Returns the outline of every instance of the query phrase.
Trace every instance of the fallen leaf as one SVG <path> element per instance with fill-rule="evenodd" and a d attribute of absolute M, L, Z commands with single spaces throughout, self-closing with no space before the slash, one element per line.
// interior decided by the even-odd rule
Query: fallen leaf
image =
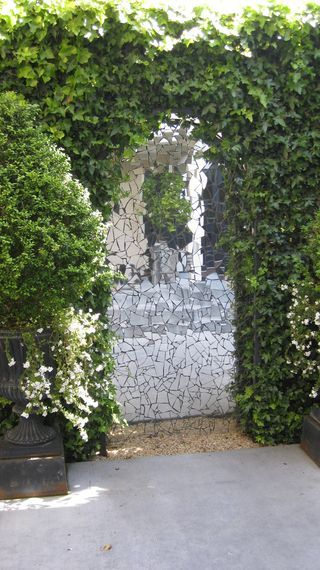
<path fill-rule="evenodd" d="M 112 549 L 112 545 L 110 544 L 105 544 L 102 548 L 101 546 L 101 551 L 102 551 L 106 552 L 111 550 Z"/>

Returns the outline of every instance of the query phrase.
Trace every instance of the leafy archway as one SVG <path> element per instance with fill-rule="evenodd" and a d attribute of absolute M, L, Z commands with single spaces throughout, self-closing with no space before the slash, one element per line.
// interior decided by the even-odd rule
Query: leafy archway
<path fill-rule="evenodd" d="M 237 372 L 235 391 L 241 417 L 248 431 L 259 441 L 267 443 L 293 441 L 299 434 L 302 415 L 310 405 L 310 382 L 295 375 L 289 363 L 290 337 L 287 313 L 291 298 L 283 285 L 296 277 L 295 262 L 299 258 L 304 239 L 301 228 L 313 216 L 318 205 L 320 146 L 319 114 L 320 98 L 318 83 L 320 47 L 319 23 L 320 11 L 315 5 L 303 16 L 292 16 L 286 7 L 275 6 L 262 13 L 247 10 L 241 18 L 217 17 L 199 8 L 193 19 L 185 20 L 181 15 L 159 9 L 145 9 L 136 2 L 124 4 L 116 0 L 105 2 L 65 2 L 44 4 L 33 1 L 18 0 L 10 9 L 2 8 L 0 51 L 1 89 L 17 90 L 41 106 L 45 127 L 71 156 L 75 174 L 89 187 L 95 202 L 107 217 L 116 196 L 120 177 L 120 160 L 150 134 L 165 117 L 168 121 L 172 112 L 195 125 L 198 138 L 207 142 L 213 155 L 225 166 L 229 227 L 227 239 L 231 259 L 230 270 L 236 297 L 236 348 Z"/>

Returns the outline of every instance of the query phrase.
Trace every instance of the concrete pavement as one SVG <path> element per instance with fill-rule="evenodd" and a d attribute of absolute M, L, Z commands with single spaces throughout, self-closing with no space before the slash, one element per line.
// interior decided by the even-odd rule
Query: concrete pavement
<path fill-rule="evenodd" d="M 297 445 L 178 456 L 137 458 L 129 460 L 89 462 L 69 465 L 70 494 L 64 497 L 0 501 L 0 570 L 101 570 L 312 570 L 320 569 L 320 470 Z"/>

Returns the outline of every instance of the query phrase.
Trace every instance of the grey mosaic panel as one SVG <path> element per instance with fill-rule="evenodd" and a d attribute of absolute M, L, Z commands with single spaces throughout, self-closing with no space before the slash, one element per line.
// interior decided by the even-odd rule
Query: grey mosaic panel
<path fill-rule="evenodd" d="M 231 322 L 232 292 L 224 278 L 225 253 L 215 246 L 223 227 L 223 181 L 218 166 L 208 165 L 198 152 L 204 147 L 191 139 L 182 128 L 165 128 L 151 142 L 137 151 L 133 161 L 124 164 L 123 169 L 129 179 L 122 185 L 126 194 L 113 216 L 109 237 L 109 261 L 126 276 L 124 282 L 118 284 L 113 296 L 113 304 L 109 311 L 110 322 L 119 339 L 114 351 L 116 362 L 114 379 L 126 419 L 130 421 L 173 419 L 203 415 L 221 416 L 230 413 L 234 406 L 229 390 L 234 368 L 232 327 Z M 165 239 L 155 240 L 150 232 L 143 190 L 145 175 L 149 172 L 163 173 L 168 171 L 179 172 L 185 182 L 185 188 L 180 198 L 191 203 L 190 216 L 180 235 L 170 235 Z"/>

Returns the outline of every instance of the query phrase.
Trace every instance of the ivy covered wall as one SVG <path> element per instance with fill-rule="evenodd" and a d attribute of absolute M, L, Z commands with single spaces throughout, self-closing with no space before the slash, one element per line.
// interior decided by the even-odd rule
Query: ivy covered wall
<path fill-rule="evenodd" d="M 1 90 L 12 89 L 40 104 L 45 127 L 71 156 L 75 174 L 89 187 L 95 202 L 107 216 L 118 188 L 120 159 L 147 138 L 163 119 L 175 112 L 185 121 L 196 125 L 196 137 L 208 143 L 212 153 L 225 167 L 229 228 L 227 240 L 231 260 L 229 270 L 235 291 L 237 372 L 235 389 L 240 415 L 246 428 L 257 440 L 270 443 L 295 440 L 299 435 L 302 415 L 312 403 L 310 379 L 297 376 L 289 365 L 290 333 L 287 318 L 290 295 L 282 286 L 297 276 L 296 264 L 304 241 L 302 226 L 313 217 L 319 205 L 320 149 L 319 116 L 320 112 L 319 67 L 320 50 L 319 7 L 313 5 L 304 16 L 292 16 L 286 7 L 275 6 L 260 13 L 248 9 L 240 20 L 227 16 L 218 18 L 198 8 L 194 20 L 187 21 L 180 15 L 159 10 L 145 10 L 136 2 L 124 4 L 118 1 L 98 2 L 39 3 L 35 1 L 18 0 L 11 8 L 2 7 L 0 50 Z"/>

